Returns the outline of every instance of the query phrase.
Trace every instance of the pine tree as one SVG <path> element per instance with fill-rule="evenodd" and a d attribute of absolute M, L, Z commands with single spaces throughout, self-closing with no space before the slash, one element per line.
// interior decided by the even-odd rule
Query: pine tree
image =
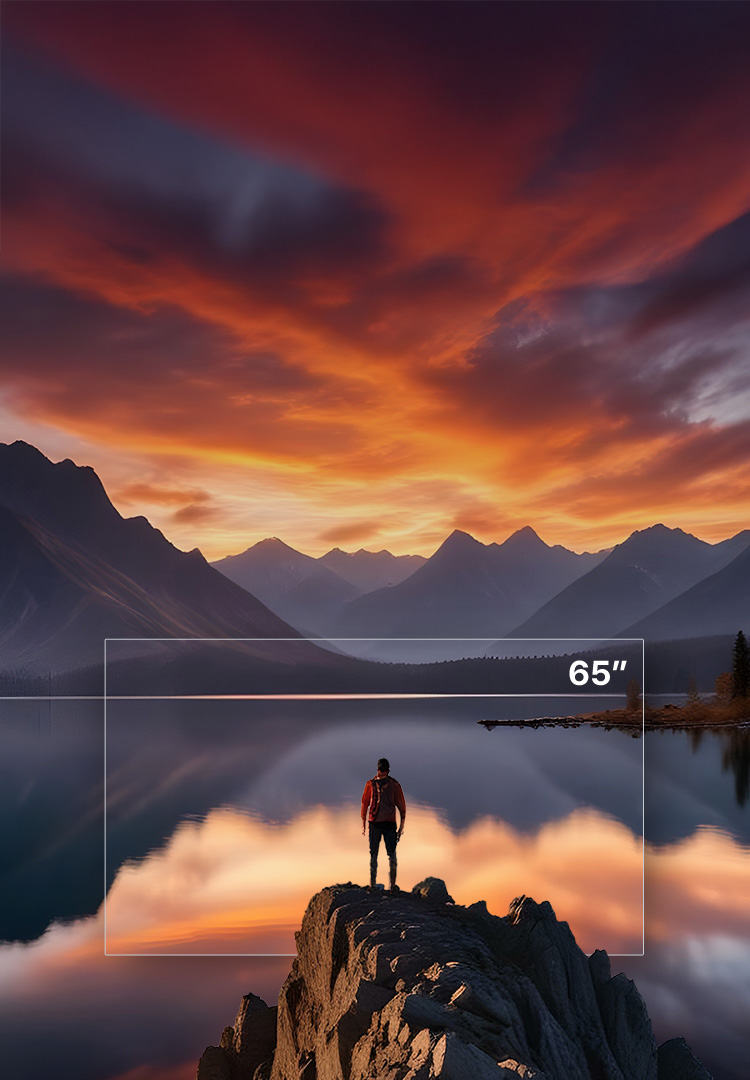
<path fill-rule="evenodd" d="M 746 638 L 743 632 L 739 631 L 736 637 L 733 649 L 732 674 L 732 698 L 747 697 L 750 686 L 750 655 Z"/>

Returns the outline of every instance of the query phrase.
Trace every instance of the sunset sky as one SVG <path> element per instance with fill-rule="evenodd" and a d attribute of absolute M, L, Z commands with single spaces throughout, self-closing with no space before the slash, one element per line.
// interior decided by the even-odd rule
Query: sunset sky
<path fill-rule="evenodd" d="M 531 523 L 547 542 L 596 550 L 658 520 L 715 541 L 750 525 L 750 113 L 747 4 L 403 3 L 9 2 L 3 3 L 1 440 L 27 439 L 51 457 L 94 465 L 122 514 L 144 513 L 177 544 L 216 558 L 273 534 L 314 555 L 335 545 L 429 554 L 455 526 L 489 542 Z"/>

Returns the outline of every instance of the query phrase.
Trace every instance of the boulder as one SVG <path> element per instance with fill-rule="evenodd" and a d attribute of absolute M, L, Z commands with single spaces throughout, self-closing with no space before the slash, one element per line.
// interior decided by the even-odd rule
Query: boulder
<path fill-rule="evenodd" d="M 439 904 L 448 903 L 454 903 L 453 899 L 449 894 L 445 884 L 441 879 L 433 877 L 428 877 L 413 887 L 412 894 L 419 896 L 423 898 Z"/>

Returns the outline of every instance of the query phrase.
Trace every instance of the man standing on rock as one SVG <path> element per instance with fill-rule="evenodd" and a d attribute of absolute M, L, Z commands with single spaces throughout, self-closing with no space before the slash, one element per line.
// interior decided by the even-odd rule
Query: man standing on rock
<path fill-rule="evenodd" d="M 406 811 L 405 800 L 401 786 L 389 773 L 390 768 L 388 759 L 380 758 L 377 764 L 377 775 L 366 783 L 362 798 L 361 813 L 363 835 L 365 835 L 366 822 L 369 822 L 370 870 L 370 890 L 375 889 L 377 876 L 377 862 L 381 836 L 384 841 L 389 860 L 390 893 L 399 891 L 396 882 L 397 863 L 396 846 L 403 833 Z M 398 831 L 396 825 L 396 808 L 399 812 L 400 818 Z"/>

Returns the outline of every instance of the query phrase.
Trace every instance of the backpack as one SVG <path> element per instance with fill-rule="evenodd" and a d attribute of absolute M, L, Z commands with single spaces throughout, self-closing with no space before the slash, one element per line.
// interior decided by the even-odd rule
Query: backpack
<path fill-rule="evenodd" d="M 372 789 L 372 796 L 369 816 L 371 821 L 375 821 L 381 809 L 383 813 L 383 820 L 395 820 L 395 811 L 396 807 L 394 782 L 389 782 L 393 779 L 389 776 L 381 778 L 376 776 L 371 779 Z"/>

